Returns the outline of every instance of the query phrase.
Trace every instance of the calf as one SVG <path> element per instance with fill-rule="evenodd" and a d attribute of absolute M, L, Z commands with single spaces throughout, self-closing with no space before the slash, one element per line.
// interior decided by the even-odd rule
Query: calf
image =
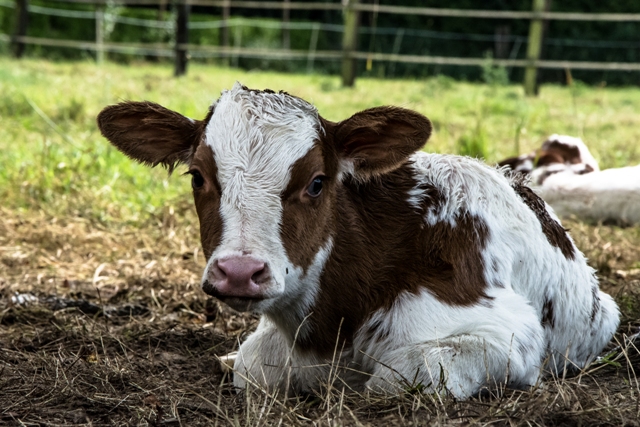
<path fill-rule="evenodd" d="M 541 148 L 531 153 L 503 160 L 498 165 L 502 167 L 506 166 L 518 173 L 528 176 L 535 190 L 554 210 L 561 217 L 574 216 L 584 221 L 613 223 L 623 225 L 640 224 L 640 166 L 608 169 L 600 171 L 597 163 L 582 140 L 574 137 L 554 134 L 545 141 Z"/>
<path fill-rule="evenodd" d="M 125 154 L 148 165 L 166 164 L 171 170 L 178 162 L 188 165 L 207 263 L 202 279 L 202 289 L 239 311 L 253 310 L 263 314 L 257 329 L 240 347 L 235 364 L 234 384 L 240 388 L 251 382 L 271 390 L 316 391 L 334 380 L 351 389 L 396 392 L 418 386 L 426 391 L 448 391 L 462 399 L 499 383 L 521 388 L 535 383 L 543 370 L 558 374 L 568 368 L 581 368 L 592 361 L 610 339 L 618 326 L 618 309 L 612 298 L 600 291 L 592 269 L 546 205 L 524 185 L 471 158 L 417 152 L 432 133 L 430 121 L 418 113 L 396 107 L 372 107 L 336 124 L 321 117 L 313 106 L 299 98 L 280 92 L 250 90 L 237 84 L 214 103 L 203 121 L 192 120 L 150 102 L 125 102 L 105 108 L 97 118 L 102 134 Z"/>
<path fill-rule="evenodd" d="M 548 176 L 541 185 L 535 187 L 535 191 L 551 206 L 557 214 L 563 217 L 574 216 L 584 221 L 611 223 L 623 226 L 627 225 L 640 224 L 640 165 L 627 167 L 606 169 L 598 172 L 578 175 L 565 171 Z"/>
<path fill-rule="evenodd" d="M 541 148 L 530 153 L 506 159 L 498 163 L 501 167 L 505 166 L 517 172 L 531 176 L 531 181 L 537 185 L 541 185 L 546 178 L 556 173 L 565 172 L 579 175 L 599 171 L 598 164 L 583 141 L 579 138 L 563 135 L 553 134 L 542 144 Z"/>

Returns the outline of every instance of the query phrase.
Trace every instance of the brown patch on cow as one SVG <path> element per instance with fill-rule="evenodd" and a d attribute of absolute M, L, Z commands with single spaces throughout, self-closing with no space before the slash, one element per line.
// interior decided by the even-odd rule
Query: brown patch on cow
<path fill-rule="evenodd" d="M 425 225 L 423 216 L 408 203 L 401 202 L 417 184 L 408 163 L 395 171 L 365 183 L 348 179 L 337 193 L 336 211 L 339 219 L 334 239 L 334 248 L 325 266 L 318 295 L 309 320 L 312 326 L 312 332 L 298 343 L 298 348 L 317 351 L 327 354 L 334 350 L 337 339 L 348 344 L 370 315 L 380 309 L 390 309 L 400 294 L 407 292 L 416 295 L 425 290 L 430 292 L 443 303 L 458 306 L 469 306 L 488 299 L 482 255 L 489 233 L 486 224 L 480 219 L 467 214 L 457 217 L 455 227 L 445 222 L 433 226 Z"/>
<path fill-rule="evenodd" d="M 543 327 L 554 328 L 555 324 L 554 309 L 553 301 L 546 296 L 545 296 L 542 309 L 542 314 L 541 323 Z"/>
<path fill-rule="evenodd" d="M 534 161 L 535 167 L 539 167 L 546 166 L 554 164 L 565 164 L 564 160 L 561 154 L 551 151 L 540 150 L 536 153 L 536 157 Z"/>
<path fill-rule="evenodd" d="M 567 259 L 572 260 L 575 258 L 575 250 L 573 245 L 568 236 L 566 229 L 558 222 L 552 218 L 546 208 L 545 202 L 528 187 L 520 183 L 513 183 L 512 186 L 516 192 L 527 206 L 534 212 L 540 223 L 544 234 L 551 245 L 558 248 Z"/>
<path fill-rule="evenodd" d="M 296 161 L 291 169 L 289 184 L 281 196 L 283 207 L 283 212 L 281 228 L 281 236 L 283 244 L 288 256 L 292 263 L 303 268 L 304 274 L 320 249 L 327 241 L 331 232 L 334 228 L 333 205 L 335 198 L 337 175 L 335 154 L 318 143 L 304 156 Z M 318 197 L 312 198 L 306 194 L 306 189 L 317 174 L 321 174 L 325 177 L 322 190 Z M 325 156 L 331 157 L 326 161 Z"/>
<path fill-rule="evenodd" d="M 562 163 L 577 164 L 582 162 L 579 149 L 577 146 L 565 144 L 555 140 L 548 140 L 543 143 L 542 150 L 562 160 L 555 162 L 558 163 Z"/>
<path fill-rule="evenodd" d="M 203 121 L 193 121 L 178 113 L 151 102 L 123 102 L 104 108 L 98 115 L 97 122 L 102 134 L 123 153 L 135 160 L 151 166 L 162 164 L 172 172 L 178 162 L 188 163 L 193 155 L 201 139 L 203 128 Z"/>
<path fill-rule="evenodd" d="M 200 188 L 194 188 L 193 193 L 196 209 L 200 224 L 200 229 L 201 241 L 205 257 L 208 259 L 219 244 L 221 239 L 223 225 L 220 213 L 220 201 L 221 191 L 219 182 L 217 178 L 217 167 L 212 149 L 208 144 L 200 144 L 196 151 L 190 166 L 191 170 L 198 170 L 204 179 L 204 185 Z"/>
<path fill-rule="evenodd" d="M 422 196 L 420 200 L 418 213 L 423 217 L 428 213 L 435 210 L 439 209 L 445 202 L 444 196 L 442 194 L 438 189 L 431 185 L 427 183 L 419 183 L 415 188 L 421 191 Z"/>
<path fill-rule="evenodd" d="M 584 169 L 580 171 L 579 172 L 580 175 L 593 172 L 594 170 L 594 169 L 591 165 L 587 164 L 585 164 Z"/>
<path fill-rule="evenodd" d="M 517 167 L 521 165 L 523 163 L 528 160 L 533 160 L 533 156 L 519 156 L 515 157 L 511 157 L 498 162 L 498 166 L 501 167 L 508 167 L 512 170 L 515 171 Z"/>

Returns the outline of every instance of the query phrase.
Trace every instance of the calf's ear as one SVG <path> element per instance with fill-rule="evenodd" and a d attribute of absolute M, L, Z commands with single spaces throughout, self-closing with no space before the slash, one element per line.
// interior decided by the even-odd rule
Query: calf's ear
<path fill-rule="evenodd" d="M 154 166 L 161 164 L 171 171 L 178 162 L 186 163 L 190 161 L 199 142 L 202 122 L 192 120 L 160 105 L 149 102 L 123 102 L 104 108 L 98 115 L 97 122 L 103 136 L 127 156 L 144 164 Z"/>
<path fill-rule="evenodd" d="M 365 179 L 392 171 L 404 163 L 409 156 L 418 150 L 424 145 L 431 134 L 432 126 L 429 120 L 424 116 L 416 112 L 402 108 L 385 106 L 370 109 L 357 113 L 348 119 L 337 123 L 334 134 L 338 152 L 344 172 L 350 173 L 357 179 Z"/>

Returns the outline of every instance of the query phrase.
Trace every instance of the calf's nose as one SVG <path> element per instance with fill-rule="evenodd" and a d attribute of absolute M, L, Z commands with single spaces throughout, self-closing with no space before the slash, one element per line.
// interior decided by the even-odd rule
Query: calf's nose
<path fill-rule="evenodd" d="M 270 275 L 268 266 L 262 261 L 250 256 L 243 255 L 241 256 L 233 256 L 216 260 L 212 264 L 209 271 L 207 283 L 204 286 L 204 291 L 218 297 L 262 298 L 263 289 L 259 285 L 269 279 Z"/>
<path fill-rule="evenodd" d="M 218 260 L 217 263 L 217 267 L 226 278 L 230 285 L 241 287 L 248 285 L 252 281 L 258 281 L 265 269 L 265 263 L 252 257 L 246 256 L 237 256 Z"/>

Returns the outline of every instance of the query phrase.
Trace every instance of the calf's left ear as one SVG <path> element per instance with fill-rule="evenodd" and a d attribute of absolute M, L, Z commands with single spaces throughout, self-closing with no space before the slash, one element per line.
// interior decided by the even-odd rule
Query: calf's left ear
<path fill-rule="evenodd" d="M 402 108 L 385 106 L 370 109 L 357 113 L 348 119 L 336 124 L 335 135 L 336 147 L 345 171 L 351 173 L 357 179 L 364 179 L 392 171 L 404 163 L 410 155 L 418 150 L 424 145 L 431 134 L 432 128 L 431 122 L 424 116 L 416 112 Z"/>
<path fill-rule="evenodd" d="M 188 163 L 193 155 L 198 144 L 201 133 L 201 122 L 192 120 L 180 114 L 154 103 L 148 102 L 124 102 L 104 108 L 99 114 L 97 120 L 101 133 L 115 146 L 126 155 L 144 164 L 152 166 L 162 164 L 171 171 L 178 162 Z"/>

